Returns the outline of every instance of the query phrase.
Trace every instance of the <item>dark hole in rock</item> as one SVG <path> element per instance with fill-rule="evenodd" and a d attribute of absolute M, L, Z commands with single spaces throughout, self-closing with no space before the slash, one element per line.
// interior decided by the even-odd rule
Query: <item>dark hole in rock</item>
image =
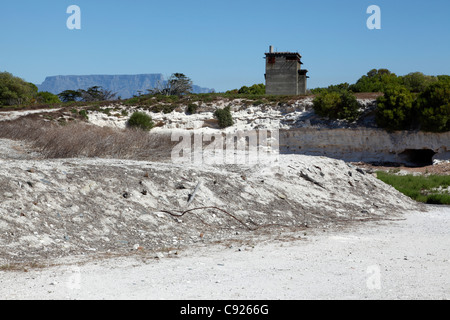
<path fill-rule="evenodd" d="M 432 150 L 428 149 L 406 149 L 406 150 L 399 154 L 400 158 L 405 164 L 405 165 L 416 166 L 418 167 L 432 165 L 433 163 L 433 156 L 437 153 Z"/>

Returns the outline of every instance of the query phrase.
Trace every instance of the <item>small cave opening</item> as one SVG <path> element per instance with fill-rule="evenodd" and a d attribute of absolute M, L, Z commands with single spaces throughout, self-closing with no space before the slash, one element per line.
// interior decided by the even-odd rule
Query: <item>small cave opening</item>
<path fill-rule="evenodd" d="M 433 156 L 437 153 L 430 149 L 407 149 L 400 153 L 399 155 L 401 160 L 407 165 L 418 167 L 428 166 L 433 164 Z"/>

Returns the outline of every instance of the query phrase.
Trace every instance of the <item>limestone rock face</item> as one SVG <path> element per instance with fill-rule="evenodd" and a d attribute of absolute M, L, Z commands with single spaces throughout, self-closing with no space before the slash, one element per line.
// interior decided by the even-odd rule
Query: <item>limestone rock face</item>
<path fill-rule="evenodd" d="M 400 162 L 408 164 L 420 163 L 422 157 L 429 158 L 429 161 L 436 160 L 450 160 L 450 132 L 442 133 L 415 132 L 403 131 L 389 133 L 383 130 L 370 128 L 342 129 L 322 129 L 318 130 L 313 128 L 297 128 L 295 129 L 287 130 L 280 133 L 280 148 L 282 153 L 297 153 L 313 155 L 321 155 L 351 161 L 380 162 Z"/>

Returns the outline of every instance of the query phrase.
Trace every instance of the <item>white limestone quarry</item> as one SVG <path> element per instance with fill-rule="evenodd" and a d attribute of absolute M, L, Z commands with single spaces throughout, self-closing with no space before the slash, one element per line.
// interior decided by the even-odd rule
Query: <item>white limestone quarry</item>
<path fill-rule="evenodd" d="M 26 142 L 0 139 L 0 284 L 0 297 L 5 299 L 48 298 L 181 298 L 184 294 L 188 298 L 319 298 L 350 297 L 386 299 L 404 297 L 442 299 L 448 296 L 448 208 L 439 211 L 411 200 L 367 171 L 341 160 L 295 153 L 287 147 L 306 153 L 366 158 L 398 152 L 402 148 L 433 148 L 443 155 L 448 151 L 449 135 L 401 133 L 391 134 L 368 127 L 349 127 L 344 123 L 334 123 L 332 128 L 314 116 L 307 100 L 297 104 L 280 107 L 251 106 L 243 109 L 237 103 L 233 106 L 235 125 L 222 131 L 230 133 L 256 129 L 280 130 L 280 153 L 278 162 L 253 164 L 219 164 L 158 162 L 95 158 L 47 159 L 27 153 Z M 187 132 L 218 132 L 212 111 L 221 104 L 194 115 L 179 112 L 151 114 L 158 126 L 149 134 L 168 131 Z M 89 121 L 95 125 L 125 128 L 127 117 L 120 116 L 120 108 L 110 116 L 98 111 L 89 111 Z M 373 268 L 381 272 L 382 290 L 374 290 L 367 281 Z M 28 267 L 48 267 L 41 270 Z"/>
<path fill-rule="evenodd" d="M 388 162 L 410 164 L 414 164 L 414 152 L 422 150 L 430 150 L 429 160 L 436 162 L 450 160 L 450 132 L 442 133 L 433 133 L 404 131 L 388 132 L 375 126 L 364 120 L 356 124 L 349 124 L 344 121 L 327 121 L 317 116 L 312 109 L 312 98 L 306 98 L 290 104 L 275 107 L 263 105 L 243 107 L 241 100 L 235 100 L 227 105 L 231 105 L 234 125 L 221 131 L 227 133 L 246 132 L 253 130 L 279 130 L 280 153 L 289 153 L 325 156 L 355 162 Z M 184 112 L 174 111 L 168 114 L 149 112 L 143 109 L 135 108 L 133 110 L 147 112 L 158 126 L 151 130 L 155 133 L 165 133 L 177 130 L 187 130 L 199 133 L 213 133 L 218 131 L 217 121 L 213 117 L 214 110 L 226 106 L 222 100 L 201 112 L 191 115 Z M 89 121 L 95 125 L 122 128 L 126 127 L 127 117 L 119 117 L 115 115 L 108 115 L 97 111 L 89 113 Z M 367 99 L 359 101 L 363 108 L 369 109 L 376 101 Z"/>
<path fill-rule="evenodd" d="M 450 160 L 450 132 L 443 133 L 409 132 L 404 131 L 389 133 L 381 129 L 366 128 L 332 129 L 323 129 L 301 128 L 283 132 L 281 151 L 285 153 L 300 153 L 312 155 L 323 155 L 348 161 L 356 162 L 360 161 L 365 162 L 388 162 L 397 163 L 408 162 L 407 154 L 404 153 L 408 150 L 424 150 L 428 149 L 437 153 L 431 158 L 436 162 L 446 160 Z"/>

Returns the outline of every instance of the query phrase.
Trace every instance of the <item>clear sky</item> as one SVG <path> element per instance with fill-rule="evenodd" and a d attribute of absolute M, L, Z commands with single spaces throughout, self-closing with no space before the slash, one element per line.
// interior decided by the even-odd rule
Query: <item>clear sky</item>
<path fill-rule="evenodd" d="M 399 75 L 420 71 L 428 75 L 450 74 L 450 0 L 317 0 L 313 1 L 295 0 L 189 0 L 156 1 L 151 0 L 15 0 L 0 2 L 0 71 L 6 71 L 39 85 L 47 76 L 60 75 L 161 73 L 166 76 L 176 72 L 184 73 L 198 85 L 222 91 L 264 82 L 264 54 L 272 44 L 277 51 L 292 51 L 301 53 L 304 68 L 309 70 L 309 89 L 344 82 L 354 83 L 359 77 L 374 68 L 387 68 Z M 81 30 L 69 30 L 65 24 L 70 15 L 66 11 L 71 4 L 81 8 Z M 370 15 L 366 11 L 371 4 L 381 8 L 381 30 L 369 30 L 365 24 Z"/>

